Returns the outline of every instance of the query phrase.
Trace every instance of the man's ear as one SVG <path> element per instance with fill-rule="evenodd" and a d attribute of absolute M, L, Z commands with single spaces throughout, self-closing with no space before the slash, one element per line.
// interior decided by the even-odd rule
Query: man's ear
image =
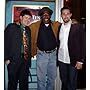
<path fill-rule="evenodd" d="M 72 13 L 70 15 L 72 18 Z"/>
<path fill-rule="evenodd" d="M 20 16 L 20 20 L 22 20 L 22 16 Z"/>

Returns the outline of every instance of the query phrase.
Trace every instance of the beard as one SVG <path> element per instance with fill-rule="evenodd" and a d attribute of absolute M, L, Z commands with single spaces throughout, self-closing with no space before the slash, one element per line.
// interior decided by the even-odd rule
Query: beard
<path fill-rule="evenodd" d="M 64 23 L 68 23 L 70 20 L 69 18 L 63 18 Z"/>
<path fill-rule="evenodd" d="M 71 20 L 64 20 L 65 23 L 67 23 Z"/>

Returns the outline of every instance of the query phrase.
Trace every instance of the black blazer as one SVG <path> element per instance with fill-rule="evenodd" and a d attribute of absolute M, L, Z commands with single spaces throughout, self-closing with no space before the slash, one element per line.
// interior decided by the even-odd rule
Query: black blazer
<path fill-rule="evenodd" d="M 85 53 L 84 47 L 85 49 L 85 43 L 84 45 L 85 41 L 85 33 L 82 25 L 80 24 L 72 24 L 70 30 L 68 40 L 68 47 L 70 59 L 70 63 L 73 65 L 77 64 L 76 63 L 76 61 L 84 62 L 85 57 L 84 53 L 85 55 L 84 51 Z M 59 38 L 59 34 L 61 26 L 60 24 L 58 31 L 58 48 L 60 44 Z"/>
<path fill-rule="evenodd" d="M 6 28 L 4 32 L 4 60 L 8 60 L 8 59 L 12 62 L 21 62 L 22 61 L 21 58 L 21 52 L 22 38 L 22 34 L 21 30 L 20 25 L 14 24 L 16 23 L 13 23 L 9 24 Z M 29 56 L 28 65 L 31 66 L 31 47 L 30 49 L 31 45 L 30 47 L 31 43 L 30 38 L 31 38 L 30 34 L 30 30 L 27 26 L 26 29 L 29 39 L 29 45 L 30 43 L 29 48 Z"/>

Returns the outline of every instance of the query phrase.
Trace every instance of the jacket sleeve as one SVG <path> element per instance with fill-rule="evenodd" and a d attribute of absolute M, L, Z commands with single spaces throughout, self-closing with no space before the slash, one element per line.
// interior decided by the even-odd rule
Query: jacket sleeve
<path fill-rule="evenodd" d="M 82 24 L 81 26 L 81 36 L 82 34 L 81 38 L 82 42 L 80 43 L 82 44 L 81 47 L 82 45 L 81 51 L 82 51 L 81 55 L 82 59 L 82 62 L 85 62 L 86 58 L 86 33 L 85 26 L 84 28 Z"/>
<path fill-rule="evenodd" d="M 81 54 L 80 52 L 81 60 L 79 61 L 84 62 L 85 62 L 86 54 L 86 34 L 85 29 L 82 24 L 80 24 L 79 31 L 79 38 L 80 46 Z"/>
<path fill-rule="evenodd" d="M 60 43 L 59 36 L 61 25 L 61 23 L 58 28 L 57 39 L 57 47 L 59 48 Z"/>
<path fill-rule="evenodd" d="M 59 36 L 61 25 L 61 23 L 58 28 L 57 37 L 57 51 L 56 55 L 57 53 L 57 58 L 56 65 L 59 66 L 59 65 L 58 62 L 59 64 L 58 57 L 58 51 L 60 43 Z"/>
<path fill-rule="evenodd" d="M 11 47 L 12 37 L 13 33 L 12 35 L 13 28 L 13 24 L 9 24 L 5 29 L 4 34 L 4 60 L 8 60 L 9 58 L 9 61 L 11 56 L 10 55 L 11 51 Z"/>

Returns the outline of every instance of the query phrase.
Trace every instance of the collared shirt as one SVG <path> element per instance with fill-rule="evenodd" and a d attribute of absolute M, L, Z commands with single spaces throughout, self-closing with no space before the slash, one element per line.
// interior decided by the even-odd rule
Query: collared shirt
<path fill-rule="evenodd" d="M 68 49 L 68 39 L 71 25 L 72 22 L 70 20 L 69 22 L 65 24 L 63 23 L 60 29 L 59 37 L 60 43 L 58 54 L 58 60 L 64 63 L 70 64 L 70 59 Z"/>

